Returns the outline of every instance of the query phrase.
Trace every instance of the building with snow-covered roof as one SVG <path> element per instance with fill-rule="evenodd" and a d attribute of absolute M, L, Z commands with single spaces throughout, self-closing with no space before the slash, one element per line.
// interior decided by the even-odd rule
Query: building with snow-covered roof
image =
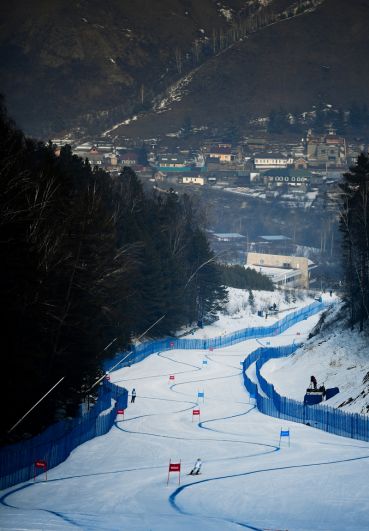
<path fill-rule="evenodd" d="M 172 172 L 189 170 L 190 166 L 186 161 L 182 154 L 162 154 L 158 156 L 156 167 L 160 171 Z"/>
<path fill-rule="evenodd" d="M 283 168 L 272 168 L 261 172 L 260 178 L 268 188 L 287 186 L 307 188 L 312 177 L 311 171 L 304 169 L 296 169 L 289 167 Z"/>
<path fill-rule="evenodd" d="M 287 168 L 287 166 L 293 164 L 293 157 L 286 156 L 282 154 L 278 153 L 263 153 L 254 155 L 254 164 L 255 168 L 259 170 L 275 168 Z"/>
<path fill-rule="evenodd" d="M 238 233 L 214 233 L 213 236 L 216 240 L 221 241 L 229 242 L 238 240 L 239 241 L 244 240 L 247 238 L 245 236 Z"/>

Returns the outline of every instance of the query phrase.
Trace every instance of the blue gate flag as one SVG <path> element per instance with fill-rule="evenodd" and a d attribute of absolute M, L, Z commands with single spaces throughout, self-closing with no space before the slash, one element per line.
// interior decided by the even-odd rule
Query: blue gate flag
<path fill-rule="evenodd" d="M 203 362 L 203 365 L 207 365 L 208 363 L 208 361 L 207 360 L 203 360 L 202 364 Z"/>
<path fill-rule="evenodd" d="M 284 431 L 282 430 L 281 430 L 280 434 L 281 438 L 282 436 L 286 436 L 289 437 L 289 430 Z"/>
<path fill-rule="evenodd" d="M 200 392 L 199 390 L 198 394 L 198 398 L 202 398 L 200 397 L 204 398 L 204 392 Z"/>

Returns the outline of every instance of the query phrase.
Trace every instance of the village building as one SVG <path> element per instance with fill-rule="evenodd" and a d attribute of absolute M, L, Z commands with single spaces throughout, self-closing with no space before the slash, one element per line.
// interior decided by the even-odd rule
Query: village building
<path fill-rule="evenodd" d="M 185 175 L 185 174 L 179 178 L 179 182 L 182 182 L 182 184 L 189 185 L 198 185 L 202 186 L 206 184 L 206 179 L 205 177 L 200 175 L 201 174 L 189 174 Z"/>
<path fill-rule="evenodd" d="M 104 153 L 100 152 L 96 147 L 97 146 L 93 146 L 90 150 L 89 152 L 83 154 L 81 153 L 77 154 L 80 156 L 88 159 L 92 167 L 96 165 L 99 166 L 103 166 L 104 164 L 105 156 L 104 158 Z"/>
<path fill-rule="evenodd" d="M 211 246 L 216 255 L 219 262 L 227 264 L 234 264 L 243 265 L 247 237 L 239 233 L 217 233 L 212 231 L 208 231 L 210 242 L 211 240 Z"/>
<path fill-rule="evenodd" d="M 275 286 L 300 288 L 309 289 L 309 271 L 314 265 L 312 261 L 305 257 L 300 257 L 284 255 L 278 255 L 248 252 L 247 254 L 245 267 L 253 269 L 269 277 Z"/>
<path fill-rule="evenodd" d="M 246 237 L 244 235 L 237 233 L 213 233 L 213 236 L 216 241 L 223 242 L 246 241 Z"/>
<path fill-rule="evenodd" d="M 94 143 L 95 148 L 100 152 L 109 153 L 113 151 L 114 150 L 114 146 L 111 143 L 103 141 L 98 141 Z"/>
<path fill-rule="evenodd" d="M 84 159 L 88 159 L 91 166 L 104 166 L 105 162 L 105 153 L 101 152 L 96 146 L 87 143 L 79 146 L 73 151 L 74 154 Z M 80 149 L 84 146 L 84 150 Z"/>
<path fill-rule="evenodd" d="M 313 136 L 310 131 L 307 137 L 307 158 L 310 166 L 342 167 L 346 166 L 347 151 L 345 139 L 336 135 L 332 132 L 326 135 L 320 136 Z"/>
<path fill-rule="evenodd" d="M 159 171 L 168 172 L 182 172 L 190 169 L 189 165 L 186 161 L 183 155 L 179 154 L 162 154 L 158 156 L 155 166 Z"/>
<path fill-rule="evenodd" d="M 250 152 L 254 152 L 256 150 L 264 150 L 266 146 L 266 139 L 261 137 L 249 137 L 245 139 L 247 147 Z"/>
<path fill-rule="evenodd" d="M 110 166 L 116 167 L 118 164 L 118 157 L 115 153 L 111 153 L 104 156 L 104 161 L 105 165 Z"/>
<path fill-rule="evenodd" d="M 232 162 L 235 158 L 231 151 L 231 146 L 227 144 L 220 144 L 211 148 L 207 156 L 211 159 L 216 159 L 221 163 L 228 163 Z"/>
<path fill-rule="evenodd" d="M 292 255 L 295 249 L 295 245 L 290 237 L 280 234 L 273 234 L 269 235 L 261 235 L 257 237 L 254 241 L 248 242 L 247 249 L 248 252 L 275 254 L 288 255 Z"/>
<path fill-rule="evenodd" d="M 133 167 L 137 166 L 138 162 L 138 155 L 137 153 L 133 151 L 119 150 L 119 155 L 120 163 L 122 166 Z"/>
<path fill-rule="evenodd" d="M 258 154 L 254 156 L 254 166 L 256 170 L 270 169 L 275 168 L 288 168 L 286 167 L 293 164 L 293 158 L 279 153 L 261 153 L 263 154 Z"/>
<path fill-rule="evenodd" d="M 261 172 L 260 177 L 261 180 L 267 188 L 274 188 L 286 186 L 297 187 L 302 189 L 307 190 L 312 176 L 309 170 L 289 168 L 277 169 L 274 168 Z"/>
<path fill-rule="evenodd" d="M 90 151 L 94 146 L 92 143 L 88 142 L 85 142 L 87 143 L 80 144 L 75 147 L 73 151 L 76 154 L 80 156 L 79 153 L 81 152 L 86 153 Z"/>
<path fill-rule="evenodd" d="M 293 165 L 295 169 L 307 169 L 308 165 L 308 162 L 306 158 L 302 157 L 299 157 L 294 159 Z"/>

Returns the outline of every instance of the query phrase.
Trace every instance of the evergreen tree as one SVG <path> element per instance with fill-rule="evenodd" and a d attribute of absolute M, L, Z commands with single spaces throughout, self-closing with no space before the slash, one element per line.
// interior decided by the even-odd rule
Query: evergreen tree
<path fill-rule="evenodd" d="M 207 316 L 211 318 L 215 316 L 217 311 L 221 309 L 222 305 L 227 299 L 226 289 L 222 284 L 221 274 L 215 262 L 214 255 L 210 248 L 207 240 L 204 234 L 201 230 L 197 229 L 193 232 L 192 243 L 190 249 L 189 260 L 192 266 L 192 272 L 188 282 L 193 282 L 196 288 L 196 304 L 197 320 L 201 320 Z"/>
<path fill-rule="evenodd" d="M 251 309 L 252 313 L 254 312 L 255 308 L 255 298 L 251 289 L 249 289 L 249 292 L 248 303 Z"/>
<path fill-rule="evenodd" d="M 184 118 L 181 129 L 183 138 L 187 138 L 191 135 L 192 129 L 192 120 L 190 115 L 186 115 Z"/>
<path fill-rule="evenodd" d="M 273 134 L 281 134 L 289 125 L 287 118 L 286 112 L 281 109 L 277 110 L 279 111 L 273 110 L 269 113 L 268 119 L 269 117 L 268 124 L 268 132 Z"/>
<path fill-rule="evenodd" d="M 147 151 L 145 144 L 143 143 L 140 148 L 138 152 L 138 163 L 144 166 L 145 166 L 148 164 Z"/>
<path fill-rule="evenodd" d="M 363 330 L 364 322 L 369 318 L 369 156 L 363 153 L 358 156 L 357 162 L 344 176 L 340 186 L 343 193 L 340 220 L 340 229 L 343 235 L 343 266 L 345 273 L 346 296 L 350 307 L 351 324 L 360 323 L 360 330 Z"/>
<path fill-rule="evenodd" d="M 115 179 L 100 169 L 92 169 L 89 163 L 72 154 L 68 145 L 56 157 L 52 145 L 26 139 L 8 117 L 4 106 L 0 104 L 0 242 L 2 259 L 0 263 L 0 289 L 5 315 L 1 323 L 2 348 L 4 352 L 3 371 L 7 376 L 2 385 L 2 418 L 5 432 L 55 383 L 64 376 L 63 383 L 37 407 L 37 415 L 31 414 L 12 435 L 21 437 L 26 432 L 37 432 L 61 417 L 75 414 L 87 390 L 100 376 L 103 359 L 128 345 L 132 336 L 161 337 L 173 333 L 181 326 L 204 316 L 214 314 L 225 299 L 222 278 L 206 238 L 200 227 L 200 219 L 188 197 L 180 197 L 173 192 L 162 196 L 146 197 L 141 184 L 132 170 L 128 167 Z"/>
<path fill-rule="evenodd" d="M 274 287 L 272 281 L 265 275 L 261 274 L 253 269 L 243 267 L 239 265 L 219 265 L 223 281 L 226 286 L 242 289 L 246 289 L 250 290 L 254 289 L 261 290 L 273 291 Z"/>
<path fill-rule="evenodd" d="M 323 104 L 318 104 L 316 108 L 316 112 L 314 121 L 313 126 L 315 132 L 318 133 L 324 133 L 327 123 L 327 118 L 325 110 Z"/>

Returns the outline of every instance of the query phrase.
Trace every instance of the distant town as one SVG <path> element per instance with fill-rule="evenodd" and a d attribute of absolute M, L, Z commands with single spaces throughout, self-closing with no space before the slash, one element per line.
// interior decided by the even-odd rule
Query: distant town
<path fill-rule="evenodd" d="M 121 145 L 102 139 L 92 140 L 79 144 L 71 139 L 53 139 L 56 149 L 68 142 L 72 145 L 73 153 L 89 160 L 91 166 L 102 168 L 114 175 L 122 171 L 124 167 L 131 167 L 138 175 L 142 181 L 152 183 L 159 188 L 182 187 L 213 187 L 237 194 L 268 199 L 277 199 L 287 205 L 307 207 L 317 206 L 322 196 L 331 190 L 334 194 L 335 185 L 341 176 L 355 161 L 359 153 L 367 149 L 367 145 L 359 142 L 347 142 L 344 137 L 337 135 L 334 130 L 328 130 L 326 134 L 316 136 L 309 130 L 306 137 L 294 142 L 281 140 L 270 142 L 264 136 L 246 137 L 243 142 L 233 143 L 205 139 L 201 147 L 194 149 L 169 146 L 164 140 L 159 142 L 154 139 L 142 141 L 142 145 Z"/>
<path fill-rule="evenodd" d="M 71 145 L 74 154 L 88 160 L 91 165 L 105 170 L 115 177 L 127 166 L 134 170 L 145 187 L 155 188 L 161 194 L 169 191 L 197 193 L 201 191 L 217 213 L 217 221 L 210 223 L 209 234 L 212 247 L 222 262 L 244 264 L 264 272 L 268 261 L 267 271 L 277 285 L 299 285 L 306 288 L 315 282 L 322 287 L 338 277 L 334 256 L 338 224 L 339 179 L 356 160 L 359 153 L 368 149 L 368 145 L 359 140 L 348 140 L 329 127 L 324 134 L 315 134 L 309 129 L 304 137 L 293 140 L 281 136 L 277 140 L 266 134 L 250 135 L 237 142 L 229 142 L 206 137 L 193 148 L 189 138 L 185 144 L 170 138 L 118 142 L 103 138 L 92 139 L 79 143 L 70 138 L 52 140 L 57 152 L 66 142 Z M 290 257 L 301 256 L 300 265 L 304 263 L 304 272 L 293 272 Z M 272 266 L 281 267 L 276 258 L 275 264 L 263 258 L 264 253 L 282 257 L 282 269 L 272 270 Z M 288 223 L 282 213 L 287 209 L 298 223 Z M 257 208 L 245 208 L 250 201 L 257 204 Z"/>

